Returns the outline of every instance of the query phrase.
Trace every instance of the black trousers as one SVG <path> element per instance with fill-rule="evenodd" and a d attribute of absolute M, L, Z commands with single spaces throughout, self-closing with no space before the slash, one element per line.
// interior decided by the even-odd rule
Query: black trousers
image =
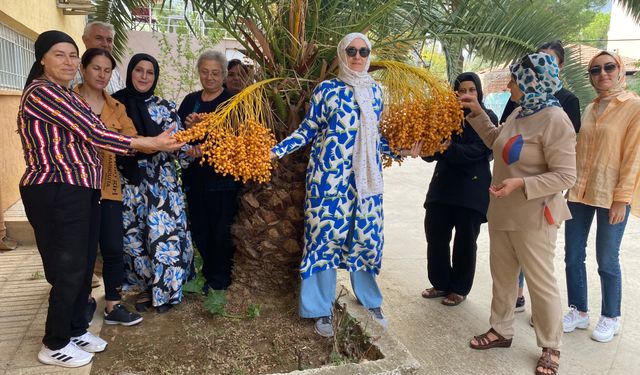
<path fill-rule="evenodd" d="M 124 237 L 123 214 L 123 206 L 121 201 L 107 200 L 101 200 L 100 206 L 101 214 L 101 221 L 99 239 L 100 250 L 103 258 L 103 276 L 105 288 L 105 299 L 108 301 L 121 301 L 121 296 L 120 292 L 124 278 L 124 265 L 123 242 Z"/>
<path fill-rule="evenodd" d="M 36 241 L 42 260 L 46 279 L 52 286 L 49 297 L 49 305 L 45 328 L 45 334 L 42 343 L 54 351 L 67 345 L 71 337 L 83 335 L 87 331 L 88 324 L 84 315 L 90 290 L 93 267 L 95 261 L 100 221 L 99 202 L 100 190 L 59 183 L 44 184 L 21 187 L 20 190 L 27 217 L 34 230 Z"/>
<path fill-rule="evenodd" d="M 231 227 L 238 209 L 238 190 L 210 191 L 195 188 L 186 192 L 189 214 L 191 235 L 203 260 L 203 275 L 208 285 L 213 289 L 227 289 L 231 282 L 231 273 L 233 265 L 234 249 L 231 232 Z"/>
<path fill-rule="evenodd" d="M 428 203 L 424 222 L 427 242 L 427 267 L 429 280 L 435 289 L 466 296 L 472 288 L 475 271 L 477 247 L 476 243 L 483 217 L 479 212 L 470 209 L 443 204 Z M 450 244 L 452 233 L 455 228 L 455 234 L 453 245 L 453 253 L 451 257 Z"/>

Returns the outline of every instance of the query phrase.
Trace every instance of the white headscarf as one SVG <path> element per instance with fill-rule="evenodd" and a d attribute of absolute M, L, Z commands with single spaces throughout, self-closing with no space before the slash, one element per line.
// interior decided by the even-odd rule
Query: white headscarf
<path fill-rule="evenodd" d="M 373 108 L 373 88 L 377 82 L 367 73 L 370 65 L 370 56 L 366 60 L 364 70 L 360 72 L 353 71 L 348 67 L 347 56 L 345 50 L 354 39 L 362 39 L 370 50 L 372 46 L 367 37 L 360 33 L 350 33 L 343 38 L 338 45 L 337 50 L 339 61 L 339 71 L 338 78 L 353 88 L 355 99 L 360 109 L 360 123 L 356 135 L 352 163 L 355 175 L 356 188 L 359 198 L 365 198 L 383 193 L 383 185 L 382 174 L 377 164 L 378 145 L 380 140 L 380 136 L 378 126 L 379 122 Z"/>

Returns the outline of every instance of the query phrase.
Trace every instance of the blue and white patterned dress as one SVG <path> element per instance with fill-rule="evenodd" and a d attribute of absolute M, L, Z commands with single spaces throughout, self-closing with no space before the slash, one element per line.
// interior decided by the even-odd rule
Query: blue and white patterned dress
<path fill-rule="evenodd" d="M 182 298 L 182 286 L 187 280 L 192 269 L 193 251 L 191 235 L 188 230 L 184 199 L 177 173 L 176 160 L 184 167 L 188 166 L 189 160 L 185 153 L 186 148 L 175 153 L 160 152 L 151 157 L 138 160 L 138 168 L 142 170 L 144 178 L 136 185 L 123 180 L 123 222 L 125 234 L 124 241 L 125 280 L 123 289 L 151 290 L 154 306 L 179 303 Z M 151 118 L 164 130 L 176 125 L 175 131 L 183 130 L 174 103 L 152 95 L 146 102 Z"/>
<path fill-rule="evenodd" d="M 276 146 L 273 151 L 279 158 L 312 143 L 306 178 L 306 198 L 304 208 L 305 233 L 303 255 L 300 269 L 301 277 L 305 279 L 318 272 L 329 269 L 343 268 L 351 272 L 365 270 L 376 275 L 380 272 L 383 244 L 383 201 L 382 194 L 358 200 L 352 163 L 353 147 L 360 121 L 360 111 L 354 97 L 353 89 L 337 78 L 320 83 L 314 90 L 309 111 L 298 129 Z M 379 121 L 383 108 L 381 89 L 377 84 L 374 88 L 374 111 Z M 382 169 L 381 152 L 392 156 L 386 140 L 381 136 L 376 160 L 378 168 Z"/>

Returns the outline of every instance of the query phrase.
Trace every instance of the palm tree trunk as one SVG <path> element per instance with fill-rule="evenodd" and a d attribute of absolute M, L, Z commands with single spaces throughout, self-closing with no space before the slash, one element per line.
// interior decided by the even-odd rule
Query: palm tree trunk
<path fill-rule="evenodd" d="M 274 168 L 271 182 L 266 185 L 251 184 L 246 186 L 241 194 L 239 211 L 232 229 L 236 248 L 234 262 L 232 292 L 257 298 L 274 297 L 285 295 L 292 295 L 298 290 L 299 276 L 299 268 L 302 252 L 304 230 L 303 219 L 303 208 L 305 196 L 305 173 L 308 160 L 308 152 L 301 150 L 278 161 Z M 300 125 L 299 106 L 290 106 L 288 126 L 282 126 L 278 136 L 279 141 Z"/>

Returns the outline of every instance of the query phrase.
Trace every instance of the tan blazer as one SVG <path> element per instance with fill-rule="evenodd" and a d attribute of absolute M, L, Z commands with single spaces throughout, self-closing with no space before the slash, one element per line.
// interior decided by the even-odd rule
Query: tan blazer
<path fill-rule="evenodd" d="M 493 150 L 494 159 L 492 184 L 499 184 L 507 178 L 523 178 L 526 186 L 513 191 L 509 196 L 498 199 L 491 196 L 488 212 L 488 221 L 490 230 L 516 231 L 539 230 L 546 225 L 559 225 L 565 220 L 570 219 L 571 215 L 562 192 L 572 187 L 576 180 L 576 135 L 570 120 L 561 107 L 547 107 L 532 115 L 521 118 L 516 118 L 521 109 L 516 109 L 507 119 L 505 123 L 496 128 L 485 113 L 473 118 L 467 117 L 467 121 L 476 131 L 487 146 Z"/>
<path fill-rule="evenodd" d="M 102 91 L 105 102 L 100 118 L 108 129 L 128 136 L 137 136 L 137 131 L 131 119 L 127 116 L 125 106 L 121 103 L 113 99 L 106 91 Z M 122 201 L 122 192 L 119 172 L 116 165 L 116 159 L 115 154 L 103 150 L 99 150 L 102 164 L 102 178 L 101 193 L 102 199 Z M 78 93 L 82 83 L 73 88 L 75 92 Z"/>

